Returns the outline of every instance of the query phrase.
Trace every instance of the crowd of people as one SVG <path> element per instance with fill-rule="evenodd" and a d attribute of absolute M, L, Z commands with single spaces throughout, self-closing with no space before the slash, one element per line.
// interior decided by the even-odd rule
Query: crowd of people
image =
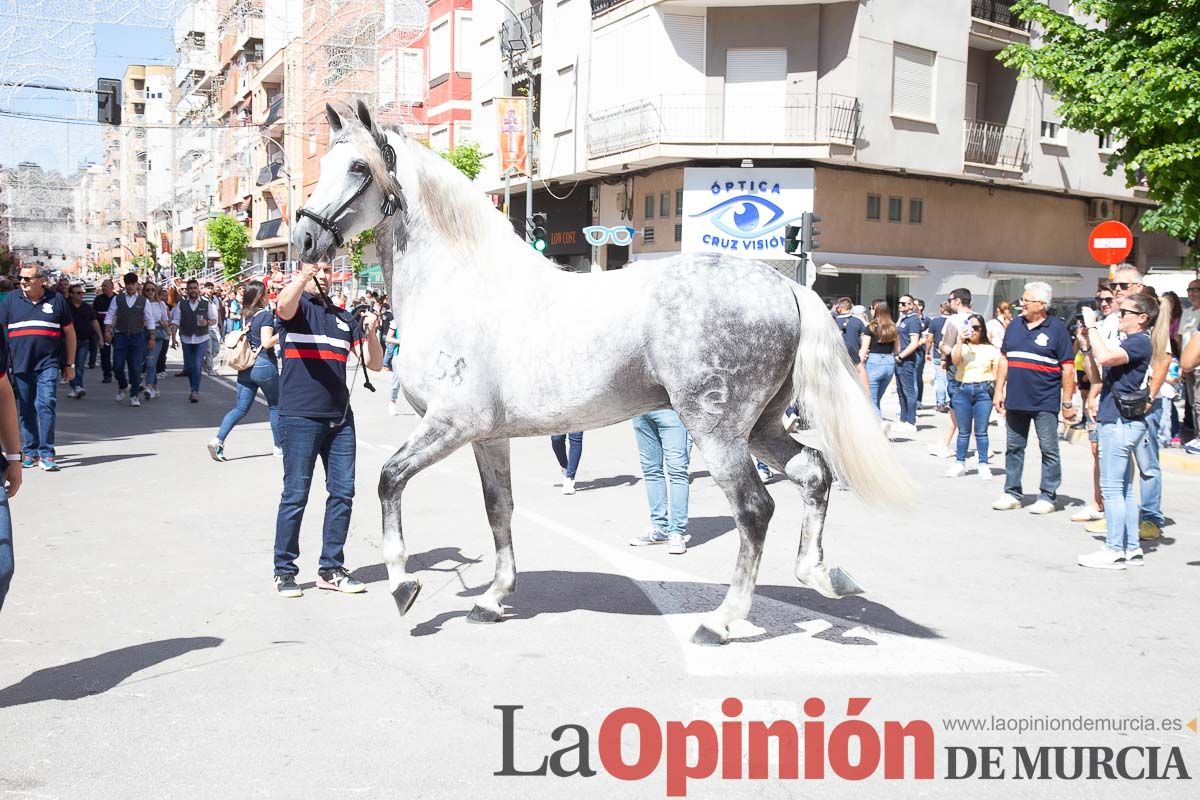
<path fill-rule="evenodd" d="M 1104 547 L 1077 560 L 1084 567 L 1120 569 L 1145 563 L 1140 541 L 1157 540 L 1163 528 L 1161 447 L 1181 447 L 1190 454 L 1200 454 L 1200 336 L 1195 336 L 1200 318 L 1200 279 L 1189 283 L 1187 306 L 1171 291 L 1159 297 L 1133 266 L 1122 265 L 1100 284 L 1092 301 L 1079 304 L 1077 316 L 1068 323 L 1051 314 L 1052 287 L 1046 282 L 1028 282 L 1018 302 L 998 301 L 990 319 L 972 310 L 972 293 L 963 287 L 950 292 L 934 317 L 925 317 L 923 300 L 901 295 L 895 320 L 886 301 L 874 301 L 868 310 L 843 297 L 833 304 L 832 317 L 843 335 L 847 352 L 890 438 L 915 433 L 914 410 L 923 405 L 923 365 L 932 367 L 935 410 L 949 415 L 945 438 L 929 447 L 932 455 L 952 461 L 945 476 L 956 479 L 971 472 L 968 456 L 974 438 L 975 472 L 983 481 L 993 480 L 992 455 L 1004 454 L 1004 492 L 991 506 L 999 512 L 1021 508 L 1038 515 L 1057 512 L 1062 470 L 1059 442 L 1073 430 L 1087 430 L 1093 457 L 1093 500 L 1070 517 L 1090 532 L 1107 536 Z M 1041 465 L 1038 497 L 1026 507 L 1022 479 L 1031 432 L 1037 438 Z M 884 421 L 881 400 L 894 379 L 900 407 L 898 419 Z M 988 435 L 993 424 L 1001 436 Z"/>

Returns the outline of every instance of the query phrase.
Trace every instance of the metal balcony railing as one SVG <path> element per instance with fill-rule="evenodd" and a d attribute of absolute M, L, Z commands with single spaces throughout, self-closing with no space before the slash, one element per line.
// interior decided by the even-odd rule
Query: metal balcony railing
<path fill-rule="evenodd" d="M 592 15 L 594 16 L 626 1 L 627 0 L 591 0 Z"/>
<path fill-rule="evenodd" d="M 972 0 L 972 17 L 1011 28 L 1028 32 L 1031 24 L 1012 11 L 1013 0 Z"/>
<path fill-rule="evenodd" d="M 282 162 L 278 161 L 269 164 L 260 170 L 256 182 L 256 186 L 264 186 L 270 183 L 276 179 L 281 175 L 284 166 Z"/>
<path fill-rule="evenodd" d="M 508 58 L 514 52 L 520 52 L 540 45 L 542 40 L 542 21 L 543 3 L 539 1 L 517 14 L 520 19 L 529 30 L 532 42 L 524 43 L 524 35 L 520 25 L 509 17 L 500 28 L 499 37 L 503 54 Z"/>
<path fill-rule="evenodd" d="M 965 135 L 964 160 L 969 163 L 991 166 L 1004 167 L 1023 171 L 1027 168 L 1026 159 L 1026 131 L 1022 128 L 969 119 L 965 123 Z"/>
<path fill-rule="evenodd" d="M 805 94 L 787 97 L 781 104 L 777 96 L 765 96 L 760 100 L 741 98 L 727 102 L 723 95 L 660 95 L 588 114 L 587 135 L 589 157 L 597 158 L 653 144 L 701 144 L 725 142 L 799 144 L 831 144 L 856 145 L 860 130 L 862 108 L 858 98 L 832 94 Z"/>

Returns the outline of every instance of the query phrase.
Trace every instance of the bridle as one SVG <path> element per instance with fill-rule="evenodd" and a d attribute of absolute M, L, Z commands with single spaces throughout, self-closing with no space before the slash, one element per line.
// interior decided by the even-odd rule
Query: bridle
<path fill-rule="evenodd" d="M 354 191 L 340 206 L 327 216 L 323 216 L 303 206 L 296 213 L 296 222 L 303 218 L 309 218 L 319 227 L 333 236 L 336 247 L 342 247 L 344 243 L 344 234 L 338 222 L 348 208 L 364 194 L 373 182 L 373 176 L 369 169 L 363 175 L 359 184 Z M 402 196 L 389 187 L 381 206 L 381 212 L 385 220 L 406 206 Z M 384 140 L 380 145 L 380 150 L 388 170 L 393 176 L 396 162 L 396 153 L 391 144 Z"/>

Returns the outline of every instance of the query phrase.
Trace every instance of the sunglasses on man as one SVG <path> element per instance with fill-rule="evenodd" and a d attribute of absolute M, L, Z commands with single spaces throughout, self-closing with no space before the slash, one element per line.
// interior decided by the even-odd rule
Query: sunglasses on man
<path fill-rule="evenodd" d="M 1131 282 L 1110 282 L 1109 287 L 1111 290 L 1115 291 L 1119 289 L 1123 291 L 1128 289 L 1134 284 Z"/>
<path fill-rule="evenodd" d="M 31 283 L 35 280 L 45 280 L 39 276 L 19 276 L 19 283 L 23 284 L 27 284 Z"/>
<path fill-rule="evenodd" d="M 1104 304 L 1113 302 L 1114 298 L 1110 296 L 1106 297 L 1104 296 L 1097 296 L 1093 299 L 1099 304 Z"/>

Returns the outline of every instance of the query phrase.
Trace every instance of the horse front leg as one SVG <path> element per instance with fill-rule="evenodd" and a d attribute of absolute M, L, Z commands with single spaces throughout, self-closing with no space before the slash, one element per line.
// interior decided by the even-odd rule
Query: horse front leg
<path fill-rule="evenodd" d="M 493 533 L 496 550 L 495 573 L 493 583 L 475 605 L 466 620 L 473 623 L 495 623 L 503 616 L 503 600 L 516 588 L 516 574 L 511 535 L 511 521 L 514 506 L 511 487 L 510 442 L 506 439 L 498 442 L 472 443 L 481 480 L 486 512 Z"/>
<path fill-rule="evenodd" d="M 799 452 L 787 461 L 785 470 L 787 475 L 800 489 L 803 500 L 803 518 L 795 572 L 798 581 L 828 598 L 836 599 L 855 594 L 862 594 L 863 590 L 848 573 L 839 567 L 830 567 L 824 562 L 822 541 L 833 477 L 825 455 L 810 447 L 801 447 Z"/>
<path fill-rule="evenodd" d="M 382 507 L 383 526 L 382 553 L 388 573 L 390 591 L 401 615 L 407 612 L 420 592 L 421 584 L 415 577 L 409 577 L 405 571 L 407 556 L 403 538 L 401 518 L 401 501 L 403 492 L 409 480 L 419 472 L 446 457 L 472 438 L 471 433 L 432 413 L 427 413 L 408 439 L 384 465 L 381 471 L 378 492 Z"/>

